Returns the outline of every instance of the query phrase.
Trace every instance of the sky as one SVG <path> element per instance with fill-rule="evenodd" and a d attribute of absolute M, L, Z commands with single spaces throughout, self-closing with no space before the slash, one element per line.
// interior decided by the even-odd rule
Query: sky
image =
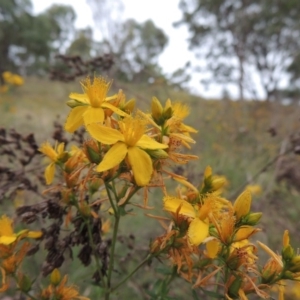
<path fill-rule="evenodd" d="M 181 12 L 178 6 L 179 0 L 125 0 L 123 20 L 133 18 L 139 22 L 143 22 L 149 19 L 152 19 L 156 26 L 162 29 L 169 38 L 169 43 L 164 51 L 159 58 L 159 64 L 165 73 L 169 74 L 184 66 L 187 61 L 196 62 L 194 54 L 188 50 L 188 45 L 187 41 L 188 35 L 188 31 L 186 27 L 182 26 L 178 28 L 174 28 L 172 23 L 181 19 Z M 45 10 L 53 4 L 62 4 L 74 6 L 73 7 L 77 15 L 77 17 L 75 24 L 76 28 L 84 28 L 88 26 L 92 27 L 95 31 L 95 25 L 93 19 L 93 14 L 91 9 L 86 0 L 50 0 L 46 1 L 36 0 L 32 0 L 34 11 L 37 14 Z M 193 73 L 189 87 L 192 92 L 205 97 L 211 98 L 220 97 L 221 95 L 221 87 L 214 86 L 208 90 L 200 83 L 201 78 L 201 74 L 197 73 Z M 99 36 L 96 30 L 95 37 Z"/>

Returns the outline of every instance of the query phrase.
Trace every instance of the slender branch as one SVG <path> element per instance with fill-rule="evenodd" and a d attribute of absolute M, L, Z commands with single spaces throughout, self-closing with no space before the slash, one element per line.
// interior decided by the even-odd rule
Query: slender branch
<path fill-rule="evenodd" d="M 100 277 L 101 282 L 103 283 L 104 287 L 106 287 L 106 283 L 104 277 L 102 273 L 102 267 L 101 269 L 99 258 L 97 252 L 96 246 L 93 240 L 90 224 L 89 220 L 88 219 L 84 219 L 87 227 L 89 239 L 90 244 L 92 248 L 93 253 L 95 258 L 96 263 L 96 267 Z"/>
<path fill-rule="evenodd" d="M 114 256 L 116 243 L 118 230 L 119 225 L 120 217 L 119 215 L 115 215 L 115 221 L 114 225 L 112 241 L 110 255 L 109 265 L 108 270 L 107 281 L 107 285 L 108 289 L 105 298 L 105 300 L 109 300 L 110 295 L 111 291 L 109 290 L 111 285 L 111 277 L 114 266 Z"/>
<path fill-rule="evenodd" d="M 114 203 L 110 193 L 111 186 L 107 183 L 105 183 L 105 185 L 106 189 L 110 204 L 111 204 L 111 205 L 113 209 L 115 217 L 118 213 L 117 209 Z"/>
<path fill-rule="evenodd" d="M 233 194 L 229 197 L 236 198 L 245 187 L 260 175 L 264 172 L 271 166 L 275 163 L 276 163 L 278 159 L 282 156 L 287 154 L 293 151 L 293 149 L 292 148 L 288 148 L 287 150 L 282 153 L 281 153 L 276 156 L 259 170 L 252 178 L 251 180 L 246 180 Z"/>
<path fill-rule="evenodd" d="M 36 298 L 28 293 L 29 292 L 22 291 L 23 295 L 24 294 L 32 300 L 37 300 L 37 298 Z"/>
<path fill-rule="evenodd" d="M 153 257 L 152 254 L 148 254 L 148 256 L 137 266 L 122 280 L 114 287 L 109 291 L 112 292 L 119 288 L 122 284 L 123 284 L 133 275 L 146 263 Z"/>

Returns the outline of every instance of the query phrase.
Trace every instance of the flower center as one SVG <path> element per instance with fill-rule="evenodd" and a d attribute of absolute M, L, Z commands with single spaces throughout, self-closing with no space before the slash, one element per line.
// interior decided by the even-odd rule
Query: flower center
<path fill-rule="evenodd" d="M 123 119 L 123 121 L 119 122 L 120 129 L 124 136 L 125 143 L 129 146 L 135 146 L 137 142 L 138 142 L 145 132 L 145 121 L 144 121 L 140 119 L 134 119 L 130 117 Z"/>
<path fill-rule="evenodd" d="M 110 82 L 105 79 L 106 78 L 100 77 L 95 77 L 92 82 L 92 79 L 88 77 L 82 83 L 83 88 L 85 93 L 88 97 L 91 106 L 95 108 L 97 108 L 101 107 L 101 105 L 105 100 L 108 91 L 111 85 L 111 80 Z"/>

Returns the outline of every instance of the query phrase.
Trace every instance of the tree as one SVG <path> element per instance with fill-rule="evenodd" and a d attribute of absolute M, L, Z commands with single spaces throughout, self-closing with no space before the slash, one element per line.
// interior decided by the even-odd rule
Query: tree
<path fill-rule="evenodd" d="M 300 2 L 295 0 L 280 0 L 271 2 L 256 0 L 197 0 L 193 1 L 181 0 L 180 7 L 183 13 L 183 19 L 174 25 L 186 24 L 191 34 L 189 40 L 190 48 L 198 51 L 198 55 L 206 60 L 206 68 L 213 78 L 208 81 L 224 84 L 233 83 L 238 86 L 240 99 L 244 99 L 245 90 L 255 96 L 257 92 L 254 82 L 253 74 L 258 74 L 260 79 L 260 86 L 264 91 L 266 100 L 274 98 L 283 78 L 287 77 L 286 69 L 291 60 L 300 49 L 300 21 L 298 17 L 300 12 Z"/>
<path fill-rule="evenodd" d="M 94 43 L 93 38 L 93 32 L 91 28 L 87 28 L 85 29 L 81 29 L 76 31 L 75 33 L 75 37 L 74 39 L 70 45 L 67 50 L 67 54 L 70 55 L 79 55 L 82 59 L 86 60 L 91 58 L 91 53 L 93 46 Z"/>
<path fill-rule="evenodd" d="M 34 73 L 40 70 L 47 69 L 52 56 L 52 51 L 59 51 L 64 44 L 74 27 L 72 24 L 75 18 L 74 10 L 69 6 L 62 6 L 54 5 L 44 13 L 34 16 L 32 12 L 32 5 L 30 0 L 0 0 L 0 60 L 2 70 L 20 71 L 24 73 Z"/>
<path fill-rule="evenodd" d="M 126 21 L 122 20 L 122 4 L 120 1 L 88 0 L 93 10 L 96 23 L 102 34 L 102 40 L 98 47 L 100 54 L 107 53 L 113 53 L 115 65 L 115 72 L 114 77 L 118 77 L 125 80 L 146 81 L 151 77 L 162 73 L 158 65 L 158 58 L 164 49 L 168 42 L 168 38 L 165 34 L 162 29 L 156 27 L 152 20 L 148 20 L 143 23 L 139 23 L 132 19 Z"/>

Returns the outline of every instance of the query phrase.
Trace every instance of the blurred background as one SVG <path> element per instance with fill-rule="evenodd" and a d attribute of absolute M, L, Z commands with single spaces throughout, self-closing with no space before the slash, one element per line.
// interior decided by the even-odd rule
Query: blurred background
<path fill-rule="evenodd" d="M 281 239 L 284 229 L 289 229 L 293 247 L 300 245 L 299 221 L 300 207 L 300 125 L 299 121 L 300 77 L 300 0 L 263 1 L 259 0 L 142 0 L 80 0 L 74 1 L 0 0 L 0 86 L 0 127 L 22 134 L 34 133 L 39 144 L 54 137 L 54 122 L 63 124 L 69 111 L 65 103 L 70 92 L 81 92 L 79 81 L 89 75 L 103 75 L 114 79 L 111 94 L 122 88 L 128 98 L 136 98 L 138 107 L 149 111 L 152 96 L 156 96 L 163 102 L 169 98 L 187 103 L 191 108 L 191 113 L 185 122 L 199 130 L 194 137 L 197 142 L 192 149 L 193 154 L 199 155 L 199 161 L 173 170 L 186 176 L 197 186 L 201 180 L 205 166 L 210 165 L 215 173 L 227 177 L 228 185 L 224 195 L 233 201 L 246 186 L 253 190 L 253 210 L 263 212 L 261 240 L 275 249 L 281 249 Z M 155 220 L 145 220 L 143 213 L 138 213 L 134 223 L 124 220 L 124 234 L 130 242 L 129 233 L 139 231 L 135 236 L 135 244 L 127 251 L 130 255 L 138 257 L 147 247 L 149 241 L 164 231 Z M 122 292 L 125 299 L 152 299 L 145 291 L 152 288 L 152 272 L 141 270 Z M 175 280 L 173 295 L 182 299 L 182 295 L 189 295 L 190 287 L 183 285 L 177 288 Z M 7 195 L 0 198 L 1 207 L 8 211 L 11 203 Z M 34 203 L 34 199 L 24 192 L 22 203 Z M 75 283 L 82 275 L 77 266 L 73 267 Z M 157 213 L 161 214 L 162 203 L 160 197 L 154 197 L 158 208 Z M 119 258 L 125 269 L 124 256 Z M 16 158 L 13 164 L 19 165 Z M 290 299 L 299 299 L 292 295 Z"/>

